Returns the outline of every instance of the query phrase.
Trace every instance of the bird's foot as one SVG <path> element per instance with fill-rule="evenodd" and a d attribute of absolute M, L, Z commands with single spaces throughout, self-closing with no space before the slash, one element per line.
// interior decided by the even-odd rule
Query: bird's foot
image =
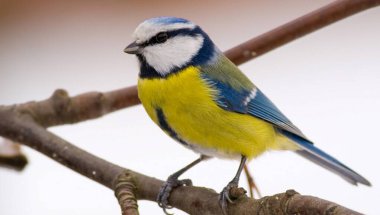
<path fill-rule="evenodd" d="M 235 195 L 231 196 L 230 193 L 231 189 L 234 188 L 238 188 L 238 183 L 234 182 L 236 181 L 232 181 L 225 187 L 224 188 L 220 194 L 219 199 L 219 204 L 222 210 L 224 215 L 227 215 L 227 207 L 228 203 L 234 203 L 234 199 L 235 201 L 236 199 Z"/>
<path fill-rule="evenodd" d="M 189 179 L 178 180 L 178 177 L 174 175 L 173 176 L 169 176 L 167 180 L 163 185 L 161 188 L 157 197 L 157 202 L 159 206 L 163 209 L 165 214 L 169 215 L 171 213 L 169 213 L 165 210 L 173 208 L 170 206 L 168 200 L 170 196 L 172 190 L 177 187 L 182 186 L 192 186 L 192 181 Z"/>

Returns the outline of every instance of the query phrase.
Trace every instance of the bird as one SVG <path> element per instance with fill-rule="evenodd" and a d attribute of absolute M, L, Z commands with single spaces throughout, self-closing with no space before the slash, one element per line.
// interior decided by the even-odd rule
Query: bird
<path fill-rule="evenodd" d="M 235 200 L 228 195 L 231 188 L 238 187 L 240 175 L 245 163 L 267 151 L 280 150 L 289 150 L 335 173 L 353 185 L 361 184 L 371 186 L 369 181 L 330 155 L 316 147 L 269 99 L 239 68 L 224 55 L 206 33 L 197 25 L 187 19 L 167 16 L 148 18 L 137 26 L 133 34 L 134 41 L 123 50 L 127 53 L 136 55 L 138 60 L 140 69 L 137 86 L 139 98 L 148 115 L 164 132 L 183 146 L 196 152 L 200 157 L 180 170 L 170 175 L 159 191 L 157 202 L 164 212 L 171 207 L 168 200 L 172 190 L 180 186 L 192 185 L 191 180 L 187 179 L 180 180 L 179 177 L 186 171 L 202 161 L 213 157 L 240 160 L 240 164 L 234 177 L 220 193 L 219 201 L 222 211 L 226 214 L 228 210 L 228 204 Z"/>

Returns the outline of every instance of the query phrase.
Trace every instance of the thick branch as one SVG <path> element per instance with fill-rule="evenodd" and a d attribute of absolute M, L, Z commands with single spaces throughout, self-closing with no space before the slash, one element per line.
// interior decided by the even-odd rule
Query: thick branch
<path fill-rule="evenodd" d="M 113 190 L 119 189 L 121 183 L 132 188 L 137 198 L 155 201 L 159 189 L 163 182 L 159 180 L 118 166 L 86 152 L 55 135 L 36 123 L 29 115 L 8 109 L 0 108 L 0 135 L 9 139 L 25 144 L 81 174 L 108 187 Z M 329 212 L 334 212 L 334 214 L 358 214 L 358 213 L 333 203 L 314 197 L 304 196 L 288 191 L 287 193 L 263 198 L 256 200 L 249 198 L 245 196 L 241 196 L 236 204 L 231 204 L 229 208 L 229 214 L 272 214 L 276 211 L 276 214 L 310 214 L 309 211 L 318 214 L 325 214 Z M 171 205 L 191 214 L 223 214 L 218 203 L 218 193 L 210 189 L 197 187 L 181 187 L 174 190 L 171 195 L 170 200 Z M 119 180 L 126 174 L 134 180 L 126 181 L 128 185 Z M 131 188 L 126 190 L 131 193 Z"/>
<path fill-rule="evenodd" d="M 98 92 L 90 92 L 78 95 L 74 97 L 69 97 L 67 91 L 59 89 L 55 91 L 51 98 L 38 102 L 31 102 L 11 107 L 12 109 L 16 108 L 21 112 L 26 113 L 34 118 L 34 120 L 44 127 L 47 127 L 64 124 L 75 123 L 86 120 L 100 117 L 108 113 L 133 105 L 139 104 L 140 102 L 137 96 L 137 89 L 134 87 L 128 87 L 104 93 Z"/>
<path fill-rule="evenodd" d="M 55 102 L 60 102 L 54 99 L 39 102 L 29 103 L 18 106 L 21 109 L 13 108 L 0 107 L 0 135 L 11 140 L 25 144 L 73 170 L 115 191 L 116 197 L 122 197 L 126 196 L 124 193 L 128 187 L 118 182 L 130 182 L 125 177 L 127 170 L 123 168 L 93 155 L 79 148 L 48 131 L 34 120 L 28 113 L 38 113 L 39 110 L 35 110 L 32 108 L 38 108 L 42 105 L 51 106 L 56 106 Z M 120 202 L 122 205 L 123 215 L 133 215 L 138 214 L 137 208 L 136 197 L 129 201 L 124 201 Z M 136 207 L 125 209 L 131 201 Z M 23 112 L 26 107 L 30 111 L 27 113 Z M 131 171 L 132 179 L 136 174 Z M 117 198 L 120 201 L 124 198 Z"/>

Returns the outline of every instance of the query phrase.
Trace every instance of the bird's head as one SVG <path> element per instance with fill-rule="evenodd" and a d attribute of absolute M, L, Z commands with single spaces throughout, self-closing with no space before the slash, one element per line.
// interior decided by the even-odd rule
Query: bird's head
<path fill-rule="evenodd" d="M 208 62 L 214 57 L 217 52 L 217 50 L 214 45 L 205 32 L 203 32 L 199 26 L 185 19 L 173 17 L 158 17 L 146 20 L 137 27 L 133 35 L 135 41 L 129 45 L 124 50 L 125 52 L 131 54 L 136 54 L 140 62 L 141 71 L 140 72 L 140 76 L 152 77 L 165 77 L 180 70 L 185 67 L 191 65 L 201 65 Z"/>

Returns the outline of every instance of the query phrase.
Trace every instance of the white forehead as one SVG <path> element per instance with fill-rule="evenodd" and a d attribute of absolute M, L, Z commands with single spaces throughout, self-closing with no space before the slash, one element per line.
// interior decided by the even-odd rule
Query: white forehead
<path fill-rule="evenodd" d="M 155 35 L 160 32 L 170 31 L 174 30 L 183 29 L 193 29 L 197 26 L 196 25 L 190 22 L 172 22 L 174 23 L 167 22 L 163 22 L 158 18 L 153 18 L 155 19 L 150 19 L 143 22 L 139 25 L 138 26 L 134 32 L 133 35 L 134 40 L 138 43 L 142 43 L 148 40 Z"/>

